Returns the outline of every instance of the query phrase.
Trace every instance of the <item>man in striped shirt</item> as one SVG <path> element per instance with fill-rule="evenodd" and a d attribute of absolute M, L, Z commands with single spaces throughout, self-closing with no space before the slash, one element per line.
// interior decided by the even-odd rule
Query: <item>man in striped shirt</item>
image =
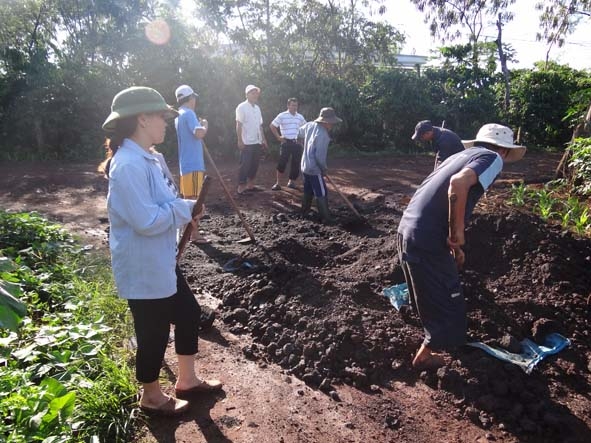
<path fill-rule="evenodd" d="M 270 129 L 273 134 L 280 143 L 280 156 L 277 167 L 277 174 L 276 183 L 272 186 L 271 190 L 281 190 L 280 179 L 286 169 L 287 165 L 291 158 L 288 187 L 294 189 L 296 188 L 295 180 L 298 178 L 300 171 L 300 164 L 303 148 L 301 144 L 297 142 L 298 129 L 307 122 L 302 115 L 297 112 L 298 108 L 298 102 L 296 98 L 289 98 L 287 104 L 287 110 L 277 115 L 270 125 Z"/>

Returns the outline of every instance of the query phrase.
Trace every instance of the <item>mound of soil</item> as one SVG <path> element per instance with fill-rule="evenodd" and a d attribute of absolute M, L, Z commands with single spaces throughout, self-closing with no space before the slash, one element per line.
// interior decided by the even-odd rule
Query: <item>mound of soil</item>
<path fill-rule="evenodd" d="M 397 312 L 381 293 L 383 288 L 404 281 L 398 262 L 394 235 L 402 211 L 395 196 L 381 194 L 372 200 L 353 200 L 366 220 L 354 220 L 345 206 L 333 210 L 338 222 L 335 226 L 320 225 L 314 216 L 305 219 L 298 212 L 293 195 L 275 195 L 271 213 L 248 213 L 248 219 L 261 241 L 246 247 L 233 242 L 242 235 L 240 221 L 222 204 L 208 205 L 213 216 L 206 224 L 215 244 L 190 250 L 183 262 L 184 271 L 201 289 L 220 299 L 220 316 L 233 333 L 251 335 L 253 342 L 242 349 L 245 358 L 277 364 L 310 386 L 338 400 L 335 385 L 346 384 L 372 392 L 398 381 L 412 382 L 417 376 L 409 364 L 423 337 L 420 321 L 410 305 Z M 454 351 L 447 365 L 435 372 L 422 372 L 419 379 L 436 391 L 438 402 L 484 429 L 496 429 L 517 437 L 522 441 L 582 441 L 588 438 L 591 353 L 589 341 L 589 289 L 591 285 L 591 242 L 544 223 L 536 216 L 509 209 L 493 190 L 484 206 L 495 209 L 492 214 L 480 207 L 467 231 L 466 264 L 463 280 L 469 315 L 468 322 L 470 339 L 519 353 L 521 339 L 529 338 L 540 343 L 545 334 L 557 332 L 572 340 L 569 348 L 541 363 L 530 376 L 514 365 L 501 362 L 476 349 L 466 347 Z M 223 272 L 223 265 L 236 256 L 244 266 L 232 272 Z M 574 409 L 569 405 L 573 397 L 583 401 Z"/>

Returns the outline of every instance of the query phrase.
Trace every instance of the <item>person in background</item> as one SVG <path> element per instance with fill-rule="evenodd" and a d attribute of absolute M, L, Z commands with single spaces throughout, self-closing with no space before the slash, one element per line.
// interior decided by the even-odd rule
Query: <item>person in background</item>
<path fill-rule="evenodd" d="M 485 124 L 479 131 L 475 140 L 463 142 L 467 149 L 449 158 L 429 175 L 418 188 L 404 212 L 398 227 L 398 254 L 409 290 L 424 328 L 425 337 L 411 364 L 418 369 L 434 368 L 446 364 L 443 356 L 435 351 L 448 350 L 466 343 L 466 306 L 460 282 L 459 271 L 464 266 L 465 256 L 462 248 L 465 243 L 464 231 L 478 200 L 500 175 L 504 164 L 520 160 L 526 152 L 526 147 L 514 144 L 512 129 L 496 124 Z"/>
<path fill-rule="evenodd" d="M 301 167 L 304 179 L 304 185 L 302 205 L 302 212 L 305 216 L 310 210 L 314 196 L 316 197 L 318 212 L 323 223 L 328 224 L 333 222 L 329 209 L 326 184 L 324 178 L 326 174 L 327 168 L 326 160 L 330 138 L 329 132 L 335 124 L 342 122 L 332 107 L 326 107 L 321 109 L 319 116 L 312 122 L 308 122 L 299 129 L 298 135 L 298 139 L 303 140 L 304 151 L 302 156 Z"/>
<path fill-rule="evenodd" d="M 205 173 L 205 166 L 202 140 L 207 133 L 208 125 L 207 120 L 199 120 L 195 112 L 198 96 L 189 85 L 181 85 L 176 89 L 175 94 L 179 108 L 179 114 L 175 121 L 178 145 L 180 173 L 180 192 L 183 197 L 189 199 L 197 199 L 201 190 Z M 198 222 L 196 228 L 191 232 L 191 242 L 202 244 L 210 242 L 200 233 Z"/>
<path fill-rule="evenodd" d="M 257 103 L 260 95 L 260 88 L 253 85 L 248 85 L 245 89 L 246 100 L 238 105 L 235 111 L 236 119 L 236 123 L 237 143 L 240 154 L 239 185 L 238 183 L 237 193 L 241 195 L 246 191 L 253 191 L 258 190 L 254 184 L 262 152 L 267 149 L 267 144 L 262 126 L 263 122 L 261 110 Z"/>
<path fill-rule="evenodd" d="M 303 148 L 297 139 L 299 128 L 306 123 L 305 117 L 298 113 L 298 102 L 296 98 L 289 98 L 287 102 L 287 110 L 278 114 L 269 126 L 272 133 L 280 143 L 280 155 L 277 167 L 276 183 L 272 186 L 271 190 L 281 190 L 280 179 L 287 167 L 287 163 L 291 160 L 289 176 L 287 187 L 297 189 L 295 182 L 300 174 L 300 165 Z"/>
<path fill-rule="evenodd" d="M 107 204 L 110 226 L 109 241 L 113 273 L 119 296 L 126 299 L 133 317 L 135 334 L 137 339 L 136 364 L 136 378 L 143 385 L 139 406 L 146 413 L 161 415 L 179 415 L 188 409 L 188 399 L 193 394 L 220 390 L 223 384 L 216 380 L 206 381 L 197 377 L 195 370 L 195 358 L 198 348 L 198 331 L 200 307 L 176 263 L 176 249 L 177 229 L 193 221 L 191 214 L 195 201 L 178 198 L 174 183 L 167 180 L 158 158 L 151 152 L 152 147 L 163 142 L 168 120 L 178 115 L 155 89 L 144 87 L 131 87 L 120 92 L 114 97 L 110 113 L 102 127 L 109 134 L 106 143 L 109 157 L 104 169 L 109 181 Z M 178 365 L 178 375 L 175 385 L 175 396 L 169 396 L 162 391 L 159 381 L 159 374 L 169 338 L 171 324 L 175 325 L 174 336 Z"/>
<path fill-rule="evenodd" d="M 429 120 L 420 121 L 416 126 L 411 140 L 430 143 L 432 150 L 436 153 L 434 168 L 435 169 L 448 158 L 453 155 L 464 150 L 464 147 L 460 138 L 456 133 L 450 130 L 439 127 L 433 126 Z"/>

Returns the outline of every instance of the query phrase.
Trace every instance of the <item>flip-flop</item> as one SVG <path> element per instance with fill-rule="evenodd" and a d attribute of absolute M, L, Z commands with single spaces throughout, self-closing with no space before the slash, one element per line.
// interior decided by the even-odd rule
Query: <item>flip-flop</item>
<path fill-rule="evenodd" d="M 147 414 L 157 416 L 176 416 L 181 414 L 187 411 L 189 407 L 189 403 L 187 401 L 176 398 L 171 396 L 164 404 L 158 407 L 154 407 L 144 406 L 140 405 L 139 408 Z"/>
<path fill-rule="evenodd" d="M 206 238 L 200 238 L 198 239 L 193 239 L 192 238 L 191 243 L 196 244 L 209 244 L 210 242 L 210 240 Z"/>
<path fill-rule="evenodd" d="M 196 394 L 210 393 L 220 391 L 224 385 L 218 380 L 204 380 L 200 382 L 200 383 L 193 387 L 188 389 L 175 389 L 175 395 L 179 398 L 185 398 L 190 397 Z"/>

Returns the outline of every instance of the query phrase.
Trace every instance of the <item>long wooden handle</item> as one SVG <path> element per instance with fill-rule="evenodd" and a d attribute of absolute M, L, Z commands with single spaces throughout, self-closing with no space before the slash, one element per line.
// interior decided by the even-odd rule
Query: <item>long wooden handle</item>
<path fill-rule="evenodd" d="M 358 218 L 362 218 L 362 217 L 349 200 L 340 190 L 332 180 L 329 176 L 325 175 L 325 176 L 329 182 L 336 191 Z"/>
<path fill-rule="evenodd" d="M 211 183 L 211 178 L 208 176 L 204 176 L 203 183 L 197 200 L 193 208 L 192 213 L 192 218 L 198 215 L 202 210 L 206 195 L 209 190 Z M 179 242 L 177 255 L 176 258 L 177 262 L 179 261 L 190 238 L 193 230 L 193 226 L 192 223 L 188 223 L 185 228 L 181 238 Z"/>
<path fill-rule="evenodd" d="M 209 162 L 214 170 L 225 193 L 232 206 L 239 217 L 243 226 L 247 232 L 250 239 L 253 243 L 256 242 L 254 234 L 240 210 L 236 204 L 234 200 L 223 179 L 223 178 L 211 156 L 207 147 L 204 141 L 202 140 L 203 149 L 206 156 Z"/>

